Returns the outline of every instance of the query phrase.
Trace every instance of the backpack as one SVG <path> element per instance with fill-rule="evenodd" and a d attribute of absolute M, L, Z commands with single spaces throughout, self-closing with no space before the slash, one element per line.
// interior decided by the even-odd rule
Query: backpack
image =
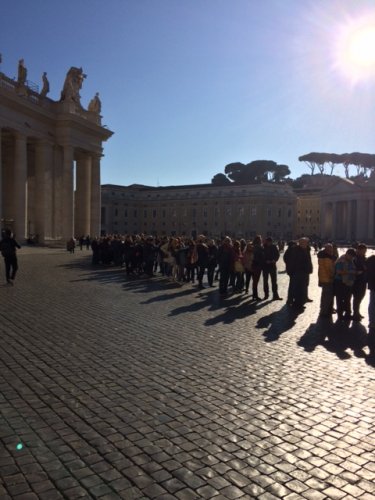
<path fill-rule="evenodd" d="M 12 241 L 10 238 L 6 238 L 1 241 L 0 244 L 1 253 L 3 257 L 9 257 L 13 255 L 14 253 L 14 244 L 13 246 Z"/>

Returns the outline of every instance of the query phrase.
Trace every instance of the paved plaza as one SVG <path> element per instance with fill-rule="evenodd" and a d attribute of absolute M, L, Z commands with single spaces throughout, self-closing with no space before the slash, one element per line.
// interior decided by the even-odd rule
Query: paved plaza
<path fill-rule="evenodd" d="M 257 499 L 268 500 L 375 499 L 375 369 L 366 358 L 367 296 L 361 311 L 366 316 L 362 323 L 322 323 L 318 321 L 319 294 L 316 259 L 310 290 L 312 301 L 300 315 L 287 308 L 285 301 L 253 303 L 247 295 L 233 295 L 221 300 L 216 287 L 199 290 L 191 284 L 180 286 L 159 276 L 152 280 L 126 278 L 123 268 L 91 266 L 91 252 L 84 250 L 71 255 L 62 249 L 22 248 L 19 252 L 20 272 L 13 287 L 0 284 L 0 499 L 42 500 L 94 498 L 108 499 Z M 279 275 L 280 295 L 285 298 L 288 279 L 281 262 Z M 0 277 L 3 283 L 4 266 L 1 262 Z"/>

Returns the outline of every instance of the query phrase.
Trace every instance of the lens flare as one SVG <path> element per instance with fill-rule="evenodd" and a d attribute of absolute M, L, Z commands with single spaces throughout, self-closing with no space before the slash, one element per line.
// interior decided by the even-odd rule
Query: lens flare
<path fill-rule="evenodd" d="M 347 78 L 353 82 L 357 82 L 371 79 L 375 79 L 375 16 L 369 19 L 367 15 L 366 18 L 362 18 L 348 22 L 340 28 L 335 47 L 335 56 L 336 66 L 341 73 Z"/>

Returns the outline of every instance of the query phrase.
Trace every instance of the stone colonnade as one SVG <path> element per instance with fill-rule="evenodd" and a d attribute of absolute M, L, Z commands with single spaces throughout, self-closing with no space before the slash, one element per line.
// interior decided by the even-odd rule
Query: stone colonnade
<path fill-rule="evenodd" d="M 10 227 L 20 242 L 34 234 L 40 244 L 50 241 L 65 241 L 74 236 L 88 235 L 95 236 L 100 235 L 100 162 L 101 154 L 67 145 L 59 145 L 54 142 L 29 136 L 23 130 L 22 132 L 8 128 L 0 128 L 0 209 L 2 228 Z"/>
<path fill-rule="evenodd" d="M 368 242 L 374 241 L 375 233 L 375 201 L 373 196 L 358 196 L 354 199 L 331 201 L 324 201 L 322 204 L 322 234 L 326 237 L 333 240 L 360 241 Z"/>

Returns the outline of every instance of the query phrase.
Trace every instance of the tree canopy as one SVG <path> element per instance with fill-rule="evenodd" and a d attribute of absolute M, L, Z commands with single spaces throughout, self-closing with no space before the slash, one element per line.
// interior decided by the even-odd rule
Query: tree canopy
<path fill-rule="evenodd" d="M 256 160 L 247 164 L 236 162 L 226 165 L 224 170 L 225 174 L 217 174 L 213 177 L 211 183 L 219 185 L 224 185 L 229 183 L 240 184 L 254 184 L 264 182 L 274 182 L 279 183 L 285 181 L 285 177 L 290 174 L 290 168 L 286 165 L 279 165 L 275 162 L 270 160 Z"/>
<path fill-rule="evenodd" d="M 326 166 L 330 169 L 330 174 L 332 175 L 335 167 L 341 164 L 344 168 L 346 177 L 349 178 L 349 166 L 352 165 L 356 167 L 358 177 L 362 174 L 366 175 L 368 170 L 373 170 L 375 167 L 375 154 L 360 153 L 358 152 L 340 154 L 311 152 L 310 153 L 299 157 L 299 161 L 305 162 L 309 167 L 311 171 L 311 174 L 314 174 L 316 167 L 321 174 L 325 174 Z"/>

